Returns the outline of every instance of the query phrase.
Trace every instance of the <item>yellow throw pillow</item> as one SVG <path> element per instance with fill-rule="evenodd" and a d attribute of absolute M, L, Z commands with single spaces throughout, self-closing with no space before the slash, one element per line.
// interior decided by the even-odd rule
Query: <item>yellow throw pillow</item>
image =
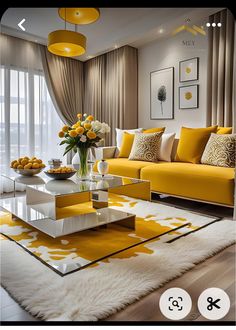
<path fill-rule="evenodd" d="M 192 128 L 182 127 L 181 130 L 180 139 L 178 145 L 176 154 L 175 161 L 183 162 L 196 163 L 200 163 L 201 158 L 211 133 L 216 133 L 218 125 L 214 126 L 213 126 L 205 128 Z"/>
<path fill-rule="evenodd" d="M 119 158 L 128 158 L 130 154 L 132 147 L 135 135 L 130 133 L 124 132 L 122 138 L 121 146 L 120 149 Z"/>
<path fill-rule="evenodd" d="M 217 134 L 232 134 L 232 127 L 221 127 L 219 126 L 217 130 Z"/>
<path fill-rule="evenodd" d="M 149 133 L 164 132 L 165 131 L 165 127 L 155 127 L 157 128 L 153 128 L 145 129 L 141 132 L 143 133 Z"/>

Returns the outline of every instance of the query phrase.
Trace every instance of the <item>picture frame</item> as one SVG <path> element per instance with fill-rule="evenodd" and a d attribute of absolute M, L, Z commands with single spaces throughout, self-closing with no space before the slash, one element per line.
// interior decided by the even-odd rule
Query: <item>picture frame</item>
<path fill-rule="evenodd" d="M 199 85 L 197 84 L 194 85 L 182 86 L 179 87 L 179 109 L 195 109 L 199 107 Z"/>
<path fill-rule="evenodd" d="M 186 82 L 199 80 L 199 57 L 196 57 L 192 58 L 185 60 L 179 62 L 179 82 Z"/>
<path fill-rule="evenodd" d="M 170 119 L 174 119 L 174 67 L 166 68 L 150 72 L 150 120 Z"/>

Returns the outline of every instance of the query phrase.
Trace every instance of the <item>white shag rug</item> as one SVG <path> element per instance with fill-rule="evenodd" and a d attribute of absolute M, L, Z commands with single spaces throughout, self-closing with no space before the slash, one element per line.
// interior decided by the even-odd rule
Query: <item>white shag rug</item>
<path fill-rule="evenodd" d="M 1 280 L 3 285 L 16 300 L 27 310 L 32 314 L 46 320 L 96 320 L 104 318 L 135 301 L 174 278 L 179 276 L 197 264 L 235 242 L 236 222 L 228 220 L 224 220 L 210 225 L 185 237 L 179 239 L 169 244 L 156 241 L 144 245 L 154 249 L 153 254 L 145 254 L 141 253 L 137 256 L 126 259 L 118 259 L 112 258 L 109 263 L 103 263 L 97 267 L 85 269 L 64 277 L 59 276 L 28 253 L 11 241 L 3 240 L 1 246 Z"/>

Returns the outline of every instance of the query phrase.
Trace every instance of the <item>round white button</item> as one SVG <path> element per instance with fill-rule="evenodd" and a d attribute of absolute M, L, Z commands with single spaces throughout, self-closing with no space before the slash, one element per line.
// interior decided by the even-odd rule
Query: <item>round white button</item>
<path fill-rule="evenodd" d="M 190 295 L 184 290 L 180 288 L 171 288 L 169 289 L 168 289 L 161 295 L 159 303 L 160 309 L 163 315 L 168 318 L 172 320 L 178 320 L 182 319 L 188 315 L 191 310 L 192 306 L 192 301 Z"/>
<path fill-rule="evenodd" d="M 201 314 L 206 318 L 210 320 L 218 320 L 224 317 L 228 312 L 230 308 L 230 301 L 229 297 L 225 291 L 219 288 L 208 288 L 202 292 L 198 299 L 198 308 Z"/>

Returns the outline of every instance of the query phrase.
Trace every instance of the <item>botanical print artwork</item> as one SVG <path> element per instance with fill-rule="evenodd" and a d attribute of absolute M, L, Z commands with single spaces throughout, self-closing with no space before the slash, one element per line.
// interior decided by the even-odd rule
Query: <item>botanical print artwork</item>
<path fill-rule="evenodd" d="M 195 58 L 194 58 L 182 61 L 179 64 L 179 81 L 182 82 L 197 80 L 199 79 L 198 74 L 199 76 L 199 58 L 197 57 Z"/>
<path fill-rule="evenodd" d="M 191 85 L 189 86 L 185 86 L 179 87 L 179 108 L 182 109 L 189 109 L 198 108 L 198 85 Z"/>
<path fill-rule="evenodd" d="M 158 90 L 158 94 L 157 97 L 160 102 L 161 110 L 162 116 L 163 114 L 163 107 L 162 103 L 166 101 L 166 88 L 165 86 L 161 86 Z"/>
<path fill-rule="evenodd" d="M 150 95 L 151 119 L 173 119 L 174 91 L 173 78 L 174 80 L 174 68 L 173 67 L 169 68 L 163 69 L 157 71 L 151 72 L 150 77 Z"/>

